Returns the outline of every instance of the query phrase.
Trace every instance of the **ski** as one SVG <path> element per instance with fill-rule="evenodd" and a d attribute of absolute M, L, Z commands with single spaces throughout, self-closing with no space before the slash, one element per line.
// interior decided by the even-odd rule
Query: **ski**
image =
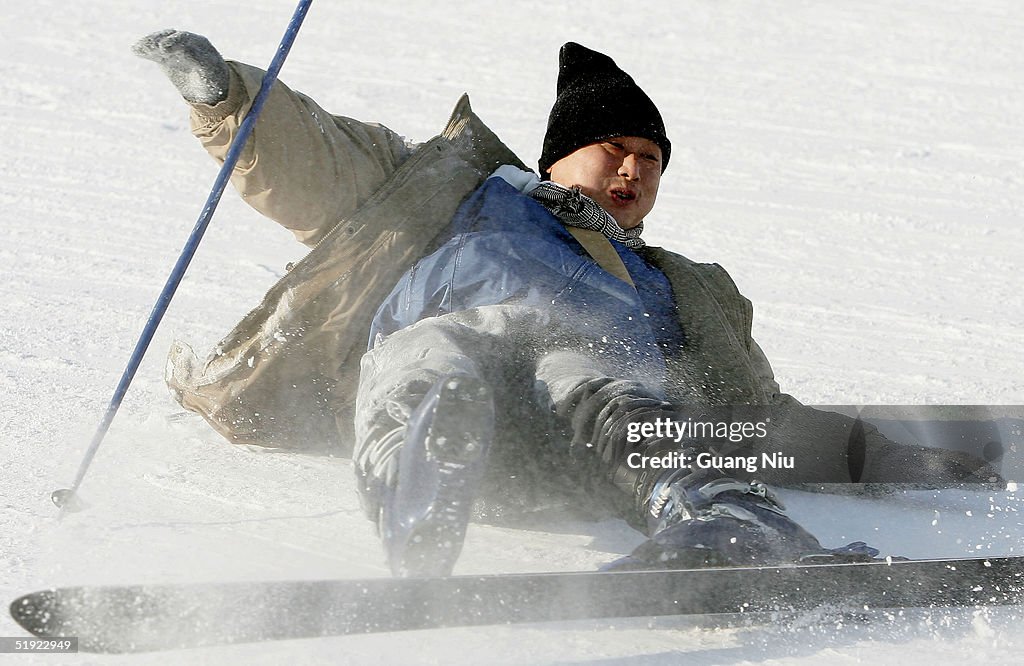
<path fill-rule="evenodd" d="M 80 650 L 96 652 L 141 652 L 249 642 L 450 627 L 623 617 L 803 611 L 829 605 L 858 609 L 1005 605 L 1021 603 L 1024 597 L 1024 556 L 982 559 L 954 559 L 805 565 L 780 567 L 719 568 L 676 570 L 523 574 L 411 579 L 372 579 L 135 586 L 68 587 L 35 592 L 16 599 L 9 608 L 14 619 L 30 633 L 43 638 L 78 637 Z"/>

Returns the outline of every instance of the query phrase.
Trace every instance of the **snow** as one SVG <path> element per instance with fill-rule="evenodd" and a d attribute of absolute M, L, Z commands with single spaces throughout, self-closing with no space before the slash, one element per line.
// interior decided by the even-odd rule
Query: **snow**
<path fill-rule="evenodd" d="M 572 39 L 609 53 L 649 91 L 663 111 L 676 149 L 646 234 L 651 243 L 725 266 L 756 307 L 754 332 L 786 390 L 807 403 L 1000 405 L 1024 402 L 1024 299 L 1019 268 L 1024 252 L 1024 14 L 1015 2 L 662 2 L 633 7 L 607 2 L 410 3 L 383 0 L 372 3 L 315 3 L 281 77 L 337 113 L 382 122 L 417 141 L 436 134 L 460 93 L 470 91 L 476 110 L 527 163 L 536 159 L 554 89 L 557 47 Z M 227 446 L 197 417 L 180 417 L 161 380 L 165 353 L 176 336 L 209 350 L 304 250 L 228 192 L 82 489 L 88 509 L 59 520 L 48 493 L 69 483 L 157 295 L 206 197 L 217 168 L 188 133 L 184 104 L 154 65 L 131 56 L 129 45 L 151 31 L 173 26 L 204 34 L 228 57 L 266 66 L 295 6 L 279 0 L 245 2 L 94 0 L 82 4 L 42 0 L 5 6 L 0 54 L 0 285 L 0 446 L 0 598 L 53 585 L 384 576 L 380 547 L 355 498 L 347 460 Z M 127 657 L 63 656 L 61 663 L 428 663 L 929 663 L 944 660 L 1014 664 L 1022 648 L 1019 608 L 933 613 L 907 610 L 897 621 L 780 623 L 765 627 L 672 618 L 567 623 L 284 642 Z M 890 498 L 844 499 L 787 492 L 793 515 L 831 545 L 862 538 L 890 553 L 912 556 L 1021 554 L 1020 494 L 922 490 Z M 562 520 L 537 531 L 474 525 L 459 565 L 459 573 L 590 569 L 628 551 L 640 538 L 618 521 L 587 523 Z M 11 663 L 53 663 L 54 658 L 22 656 Z M 0 635 L 22 635 L 4 616 Z"/>

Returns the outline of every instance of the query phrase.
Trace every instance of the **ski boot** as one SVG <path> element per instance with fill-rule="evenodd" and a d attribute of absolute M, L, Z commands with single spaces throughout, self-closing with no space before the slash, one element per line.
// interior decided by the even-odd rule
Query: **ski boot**
<path fill-rule="evenodd" d="M 835 550 L 824 548 L 816 538 L 787 516 L 783 504 L 762 482 L 735 480 L 715 470 L 677 470 L 665 475 L 654 484 L 647 503 L 647 520 L 651 538 L 627 556 L 606 566 L 606 570 L 754 566 L 806 563 L 865 561 L 874 559 L 879 552 L 860 541 Z"/>
<path fill-rule="evenodd" d="M 409 417 L 399 455 L 397 482 L 384 491 L 379 527 L 388 563 L 394 575 L 399 577 L 442 576 L 450 574 L 461 551 L 474 498 L 494 433 L 494 411 L 490 391 L 484 383 L 476 379 L 462 376 L 448 376 L 436 382 Z"/>

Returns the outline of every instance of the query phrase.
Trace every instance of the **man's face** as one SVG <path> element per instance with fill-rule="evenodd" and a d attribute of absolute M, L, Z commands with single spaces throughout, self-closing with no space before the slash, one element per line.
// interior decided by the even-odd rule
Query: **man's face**
<path fill-rule="evenodd" d="M 593 199 L 614 218 L 620 227 L 627 230 L 637 226 L 653 208 L 659 187 L 662 170 L 662 151 L 656 143 L 645 138 L 633 137 L 616 137 L 582 147 L 554 163 L 549 170 L 551 181 L 566 187 L 579 186 L 582 193 Z"/>

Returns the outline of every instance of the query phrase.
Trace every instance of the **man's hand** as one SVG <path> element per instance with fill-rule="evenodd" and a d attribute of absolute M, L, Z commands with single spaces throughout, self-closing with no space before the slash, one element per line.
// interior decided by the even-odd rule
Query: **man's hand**
<path fill-rule="evenodd" d="M 213 105 L 227 98 L 230 78 L 228 67 L 221 55 L 204 36 L 177 30 L 163 30 L 144 37 L 132 47 L 133 52 L 140 57 L 157 62 L 187 102 Z"/>

